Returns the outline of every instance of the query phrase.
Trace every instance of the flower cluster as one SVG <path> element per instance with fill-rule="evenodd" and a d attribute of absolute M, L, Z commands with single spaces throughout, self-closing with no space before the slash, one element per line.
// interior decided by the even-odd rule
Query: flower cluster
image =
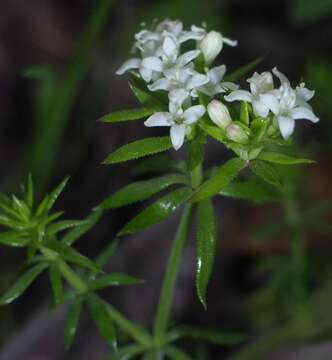
<path fill-rule="evenodd" d="M 150 92 L 168 92 L 168 111 L 155 112 L 144 122 L 147 127 L 164 126 L 169 126 L 173 147 L 177 150 L 183 145 L 186 135 L 190 134 L 194 126 L 210 120 L 217 126 L 220 133 L 217 138 L 242 157 L 247 158 L 249 153 L 258 154 L 262 145 L 268 139 L 279 137 L 286 139 L 293 133 L 296 119 L 306 119 L 316 122 L 320 119 L 314 115 L 308 102 L 315 94 L 302 84 L 293 89 L 288 79 L 275 68 L 270 72 L 256 73 L 247 80 L 250 85 L 250 91 L 239 89 L 238 85 L 224 79 L 226 71 L 226 65 L 211 66 L 225 45 L 236 46 L 238 42 L 227 38 L 220 33 L 215 31 L 208 32 L 204 27 L 191 26 L 191 30 L 185 30 L 182 23 L 178 21 L 165 20 L 150 30 L 144 29 L 135 35 L 134 52 L 138 52 L 140 56 L 128 60 L 117 70 L 117 74 L 121 75 L 128 71 L 137 72 L 146 84 L 146 90 Z M 241 105 L 245 103 L 249 118 L 245 121 L 233 121 L 229 107 L 233 101 L 241 101 Z M 252 124 L 257 125 L 257 118 L 261 123 L 260 128 L 264 128 L 264 134 L 260 133 L 259 145 L 253 137 Z M 183 44 L 189 42 L 194 45 L 192 50 L 182 52 Z M 274 87 L 273 74 L 277 77 L 281 83 L 278 89 Z M 229 103 L 228 107 L 220 100 L 224 100 Z"/>

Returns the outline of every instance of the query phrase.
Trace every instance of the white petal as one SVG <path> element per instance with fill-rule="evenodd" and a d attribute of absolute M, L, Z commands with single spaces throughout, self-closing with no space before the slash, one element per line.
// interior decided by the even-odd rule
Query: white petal
<path fill-rule="evenodd" d="M 226 71 L 226 67 L 225 65 L 221 65 L 213 68 L 209 70 L 207 74 L 210 80 L 213 84 L 217 84 L 218 83 L 222 80 L 224 76 Z"/>
<path fill-rule="evenodd" d="M 145 126 L 150 127 L 167 126 L 171 126 L 172 124 L 172 120 L 173 118 L 171 114 L 167 112 L 158 112 L 149 117 L 144 123 Z"/>
<path fill-rule="evenodd" d="M 238 41 L 229 39 L 230 38 L 223 37 L 223 42 L 228 45 L 234 47 L 238 45 Z"/>
<path fill-rule="evenodd" d="M 171 129 L 170 130 L 171 141 L 173 146 L 175 150 L 177 150 L 183 145 L 185 136 L 185 131 L 186 125 L 182 124 L 180 125 L 172 125 Z"/>
<path fill-rule="evenodd" d="M 221 85 L 223 88 L 229 90 L 234 91 L 238 89 L 240 87 L 236 84 L 231 82 L 222 82 Z"/>
<path fill-rule="evenodd" d="M 260 101 L 255 100 L 252 102 L 253 108 L 253 110 L 256 115 L 264 118 L 268 116 L 269 110 L 269 109 L 264 103 Z"/>
<path fill-rule="evenodd" d="M 163 68 L 163 66 L 162 62 L 159 58 L 155 57 L 147 57 L 142 60 L 142 66 L 150 70 L 156 71 L 158 72 L 162 72 Z"/>
<path fill-rule="evenodd" d="M 311 121 L 315 123 L 319 121 L 319 119 L 312 111 L 305 107 L 299 107 L 292 109 L 290 112 L 290 116 L 294 119 L 306 119 Z"/>
<path fill-rule="evenodd" d="M 306 101 L 308 101 L 314 97 L 315 91 L 314 90 L 310 90 L 303 85 L 296 88 L 296 92 L 299 97 Z"/>
<path fill-rule="evenodd" d="M 176 59 L 178 54 L 177 47 L 177 45 L 174 40 L 170 37 L 166 37 L 163 44 L 163 50 L 167 57 L 170 61 L 175 62 Z"/>
<path fill-rule="evenodd" d="M 243 90 L 235 90 L 228 95 L 224 97 L 225 100 L 230 102 L 235 101 L 242 101 L 251 102 L 252 100 L 252 96 L 250 92 Z"/>
<path fill-rule="evenodd" d="M 290 117 L 278 116 L 277 118 L 280 130 L 281 133 L 284 139 L 286 139 L 293 133 L 295 126 L 295 120 Z"/>
<path fill-rule="evenodd" d="M 196 88 L 208 83 L 209 81 L 208 77 L 205 75 L 203 75 L 198 73 L 196 74 L 195 74 L 191 77 L 189 79 L 186 84 L 186 88 L 190 90 Z"/>
<path fill-rule="evenodd" d="M 183 89 L 175 89 L 171 91 L 170 90 L 168 97 L 169 95 L 170 107 L 172 103 L 173 104 L 182 105 L 184 101 L 188 98 L 189 94 L 189 93 L 187 90 Z"/>
<path fill-rule="evenodd" d="M 286 84 L 290 86 L 290 83 L 287 77 L 282 73 L 275 67 L 272 70 L 273 74 L 278 77 L 280 81 L 282 84 Z"/>
<path fill-rule="evenodd" d="M 193 51 L 189 51 L 183 54 L 177 59 L 176 63 L 181 66 L 185 66 L 186 65 L 194 59 L 198 57 L 200 53 L 200 50 L 191 50 Z"/>
<path fill-rule="evenodd" d="M 185 120 L 185 124 L 190 124 L 194 123 L 203 116 L 206 111 L 205 107 L 202 105 L 195 105 L 197 106 L 193 106 L 185 110 L 183 116 Z"/>
<path fill-rule="evenodd" d="M 145 81 L 146 82 L 150 82 L 152 78 L 153 72 L 152 70 L 142 67 L 139 70 L 140 74 Z"/>
<path fill-rule="evenodd" d="M 142 60 L 138 58 L 134 58 L 126 61 L 116 72 L 117 75 L 121 75 L 125 73 L 126 71 L 134 69 L 138 69 L 140 67 Z"/>
<path fill-rule="evenodd" d="M 149 90 L 154 91 L 162 90 L 166 90 L 169 91 L 171 87 L 171 83 L 169 79 L 165 78 L 161 78 L 150 85 L 148 85 Z"/>
<path fill-rule="evenodd" d="M 275 114 L 278 114 L 280 108 L 278 99 L 273 95 L 271 94 L 261 94 L 259 97 L 261 102 L 269 109 Z"/>

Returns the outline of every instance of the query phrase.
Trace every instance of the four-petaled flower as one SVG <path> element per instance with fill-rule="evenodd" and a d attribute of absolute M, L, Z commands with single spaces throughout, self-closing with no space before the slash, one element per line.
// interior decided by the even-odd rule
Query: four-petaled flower
<path fill-rule="evenodd" d="M 176 151 L 183 145 L 185 137 L 186 131 L 193 124 L 199 120 L 204 114 L 206 110 L 204 106 L 200 105 L 190 106 L 184 110 L 183 105 L 187 97 L 186 91 L 180 90 L 177 97 L 179 101 L 170 101 L 169 106 L 169 112 L 158 112 L 149 117 L 144 123 L 147 127 L 167 126 L 171 127 L 170 131 L 171 141 L 173 146 Z"/>

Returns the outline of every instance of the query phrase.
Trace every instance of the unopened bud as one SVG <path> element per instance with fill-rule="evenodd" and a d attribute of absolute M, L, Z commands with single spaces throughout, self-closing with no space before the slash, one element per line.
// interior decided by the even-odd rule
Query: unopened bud
<path fill-rule="evenodd" d="M 245 131 L 237 124 L 230 124 L 226 129 L 226 136 L 231 140 L 238 143 L 242 143 L 243 144 L 247 142 L 249 138 Z"/>
<path fill-rule="evenodd" d="M 224 129 L 232 123 L 232 120 L 227 107 L 221 102 L 217 100 L 213 100 L 208 104 L 207 108 L 209 116 L 213 123 L 214 123 L 219 127 L 223 129 Z"/>
<path fill-rule="evenodd" d="M 202 40 L 200 44 L 200 50 L 201 50 L 205 60 L 206 64 L 210 65 L 215 59 L 218 56 L 222 49 L 223 45 L 223 38 L 221 34 L 221 33 L 214 31 L 210 31 Z"/>

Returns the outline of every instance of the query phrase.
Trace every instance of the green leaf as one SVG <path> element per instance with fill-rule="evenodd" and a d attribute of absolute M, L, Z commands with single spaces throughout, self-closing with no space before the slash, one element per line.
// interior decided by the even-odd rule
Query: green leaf
<path fill-rule="evenodd" d="M 69 246 L 64 243 L 54 240 L 50 240 L 46 242 L 45 246 L 50 249 L 58 253 L 63 259 L 76 264 L 83 267 L 87 268 L 93 271 L 100 271 L 99 267 L 93 262 L 88 258 Z"/>
<path fill-rule="evenodd" d="M 67 232 L 65 236 L 62 238 L 62 242 L 65 244 L 69 246 L 71 245 L 77 240 L 91 229 L 98 221 L 103 213 L 103 210 L 100 208 L 96 208 L 98 209 L 93 210 L 91 214 L 84 220 L 83 219 L 82 224 L 75 227 L 71 230 Z"/>
<path fill-rule="evenodd" d="M 65 220 L 57 222 L 56 222 L 50 225 L 47 229 L 47 235 L 49 236 L 53 236 L 57 234 L 57 233 L 73 227 L 75 227 L 86 224 L 86 221 L 84 220 Z"/>
<path fill-rule="evenodd" d="M 61 274 L 57 263 L 53 263 L 49 268 L 49 275 L 50 281 L 52 288 L 56 305 L 58 305 L 62 302 L 63 294 L 63 290 Z"/>
<path fill-rule="evenodd" d="M 180 188 L 166 195 L 154 203 L 143 210 L 142 212 L 137 215 L 130 221 L 120 230 L 119 235 L 130 234 L 147 228 L 153 225 L 162 221 L 168 217 L 178 209 L 189 197 L 191 193 L 191 189 L 185 188 Z"/>
<path fill-rule="evenodd" d="M 243 342 L 247 339 L 247 336 L 240 334 L 226 333 L 210 329 L 206 329 L 201 327 L 182 325 L 175 328 L 170 331 L 168 335 L 168 341 L 171 342 L 176 341 L 184 337 L 190 337 L 194 339 L 205 340 L 211 343 L 222 346 L 231 346 L 239 344 Z"/>
<path fill-rule="evenodd" d="M 163 137 L 153 137 L 135 141 L 131 143 L 125 145 L 116 150 L 108 156 L 104 162 L 104 164 L 114 164 L 124 162 L 129 160 L 133 160 L 150 155 L 162 152 L 167 150 L 172 147 L 171 141 L 169 136 L 165 136 Z"/>
<path fill-rule="evenodd" d="M 25 199 L 27 204 L 30 208 L 31 210 L 33 207 L 33 200 L 34 194 L 33 187 L 33 183 L 31 174 L 29 174 L 28 179 L 26 193 L 26 199 Z"/>
<path fill-rule="evenodd" d="M 212 272 L 216 250 L 216 229 L 213 206 L 211 200 L 206 199 L 198 204 L 197 241 L 197 258 L 196 281 L 196 288 L 198 297 L 205 308 L 207 307 L 206 302 L 206 292 L 209 280 Z"/>
<path fill-rule="evenodd" d="M 137 108 L 133 109 L 127 110 L 122 110 L 111 113 L 102 117 L 101 120 L 102 121 L 106 123 L 115 123 L 128 121 L 137 120 L 144 118 L 154 113 L 155 111 L 154 109 L 148 108 Z"/>
<path fill-rule="evenodd" d="M 90 312 L 90 314 L 94 321 L 99 332 L 112 347 L 116 348 L 117 344 L 116 332 L 111 319 L 108 312 L 105 308 L 104 303 L 96 296 L 89 296 L 87 300 L 88 307 Z"/>
<path fill-rule="evenodd" d="M 65 337 L 66 349 L 70 349 L 77 331 L 78 324 L 82 307 L 82 301 L 81 299 L 77 299 L 70 307 L 66 323 L 64 333 Z"/>
<path fill-rule="evenodd" d="M 100 252 L 95 262 L 101 268 L 105 267 L 108 261 L 114 254 L 117 248 L 118 244 L 118 239 L 115 239 L 104 249 Z"/>
<path fill-rule="evenodd" d="M 135 182 L 124 187 L 116 192 L 108 198 L 103 202 L 102 206 L 107 209 L 117 208 L 123 206 L 147 199 L 158 192 L 159 192 L 172 185 L 177 184 L 185 184 L 187 180 L 184 176 L 175 174 L 173 175 L 168 175 L 148 180 Z"/>
<path fill-rule="evenodd" d="M 192 201 L 196 202 L 201 200 L 212 196 L 218 193 L 232 181 L 238 174 L 245 165 L 246 163 L 245 161 L 239 158 L 234 158 L 229 160 L 221 167 L 216 170 L 212 177 L 203 183 L 197 190 L 192 198 Z"/>
<path fill-rule="evenodd" d="M 136 97 L 140 103 L 148 108 L 152 109 L 155 111 L 162 111 L 166 106 L 158 99 L 150 93 L 141 89 L 133 84 L 129 83 L 130 87 Z"/>
<path fill-rule="evenodd" d="M 199 121 L 198 125 L 206 134 L 210 136 L 216 140 L 220 142 L 223 142 L 224 140 L 224 133 L 221 128 L 218 127 L 211 124 L 210 125 L 208 121 L 201 120 L 203 121 Z"/>
<path fill-rule="evenodd" d="M 24 247 L 28 244 L 28 240 L 21 231 L 17 231 L 13 230 L 13 231 L 0 232 L 0 244 L 8 246 L 17 247 Z"/>
<path fill-rule="evenodd" d="M 277 201 L 279 197 L 277 194 L 268 187 L 263 184 L 257 182 L 253 180 L 248 180 L 246 181 L 234 181 L 221 190 L 219 194 L 224 196 L 231 197 L 236 199 L 247 200 L 253 201 L 257 203 L 263 203 L 273 201 Z"/>
<path fill-rule="evenodd" d="M 168 346 L 164 349 L 166 356 L 167 354 L 169 358 L 173 360 L 192 360 L 192 358 L 187 354 L 181 350 L 173 346 Z"/>
<path fill-rule="evenodd" d="M 40 263 L 31 268 L 20 277 L 14 284 L 5 294 L 1 296 L 0 301 L 0 305 L 4 305 L 9 304 L 22 295 L 25 291 L 33 282 L 48 266 L 48 264 L 42 263 Z"/>
<path fill-rule="evenodd" d="M 129 360 L 142 353 L 145 349 L 143 346 L 134 344 L 130 344 L 132 345 L 128 345 L 121 348 L 116 352 L 107 358 L 107 360 Z"/>
<path fill-rule="evenodd" d="M 281 187 L 281 181 L 277 171 L 276 170 L 273 166 L 265 162 L 257 160 L 250 162 L 250 167 L 254 174 L 261 178 L 268 183 L 272 185 L 277 187 Z"/>
<path fill-rule="evenodd" d="M 243 77 L 249 73 L 254 69 L 263 61 L 263 57 L 260 57 L 256 59 L 243 66 L 231 73 L 225 76 L 226 77 L 222 80 L 225 81 L 230 81 L 232 82 L 241 80 Z"/>
<path fill-rule="evenodd" d="M 315 161 L 308 159 L 302 158 L 298 158 L 281 153 L 273 152 L 262 152 L 258 157 L 258 159 L 269 162 L 284 165 L 308 164 L 314 163 Z"/>
<path fill-rule="evenodd" d="M 37 216 L 48 212 L 53 206 L 55 202 L 63 190 L 67 183 L 70 177 L 66 177 L 49 195 L 46 196 L 38 207 L 36 213 Z"/>
<path fill-rule="evenodd" d="M 204 156 L 204 152 L 205 136 L 202 130 L 198 129 L 200 132 L 198 136 L 196 135 L 195 139 L 192 140 L 187 143 L 187 147 L 189 155 L 188 158 L 189 158 L 188 163 L 188 170 L 191 171 L 197 167 L 197 166 L 203 162 Z"/>
<path fill-rule="evenodd" d="M 103 275 L 98 278 L 89 284 L 89 289 L 92 291 L 100 290 L 101 289 L 112 286 L 116 286 L 133 285 L 142 283 L 143 281 L 134 277 L 125 274 L 119 273 L 113 273 L 111 274 Z"/>

